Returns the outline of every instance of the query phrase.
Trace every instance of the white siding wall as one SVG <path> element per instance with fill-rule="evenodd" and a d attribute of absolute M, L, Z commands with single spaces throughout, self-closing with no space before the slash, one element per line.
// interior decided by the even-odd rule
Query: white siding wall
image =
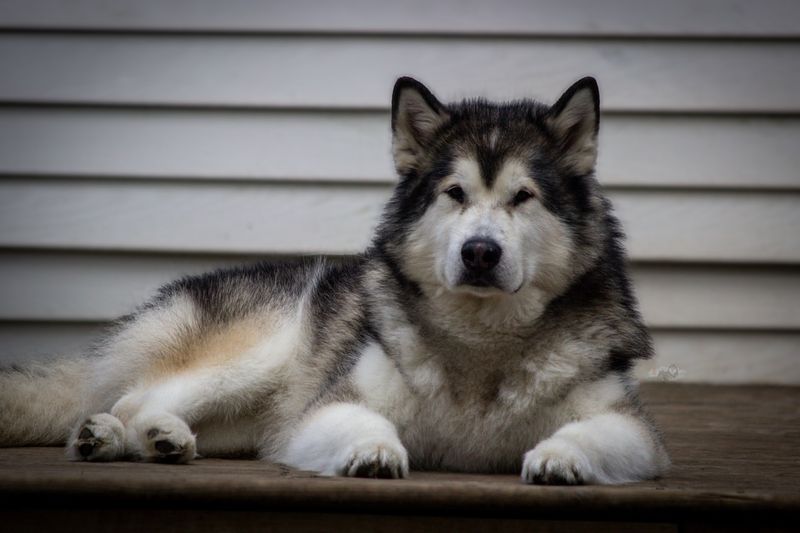
<path fill-rule="evenodd" d="M 266 255 L 308 253 L 347 254 L 363 248 L 393 180 L 389 155 L 388 106 L 393 79 L 404 74 L 420 77 L 445 99 L 479 95 L 495 98 L 530 96 L 552 101 L 570 82 L 586 74 L 598 76 L 604 96 L 599 172 L 627 228 L 634 275 L 644 314 L 657 340 L 658 358 L 639 366 L 642 377 L 656 377 L 660 368 L 686 381 L 800 383 L 800 3 L 792 1 L 701 0 L 372 1 L 138 0 L 0 0 L 0 362 L 79 351 L 107 320 L 130 310 L 158 285 L 176 276 Z"/>

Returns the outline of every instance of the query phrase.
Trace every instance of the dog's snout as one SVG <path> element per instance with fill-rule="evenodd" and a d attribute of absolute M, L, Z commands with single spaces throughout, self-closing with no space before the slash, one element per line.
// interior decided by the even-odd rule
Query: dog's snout
<path fill-rule="evenodd" d="M 499 262 L 502 254 L 502 250 L 499 244 L 490 239 L 484 238 L 473 238 L 464 243 L 461 250 L 461 255 L 463 263 L 470 272 L 478 274 L 487 272 L 493 269 Z"/>

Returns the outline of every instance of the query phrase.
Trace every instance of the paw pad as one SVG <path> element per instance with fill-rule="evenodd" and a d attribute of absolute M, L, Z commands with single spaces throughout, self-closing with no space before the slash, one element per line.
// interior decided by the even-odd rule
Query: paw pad
<path fill-rule="evenodd" d="M 154 446 L 157 451 L 162 454 L 171 454 L 178 448 L 168 440 L 160 440 L 155 442 Z"/>
<path fill-rule="evenodd" d="M 183 421 L 171 415 L 163 414 L 145 421 L 140 421 L 139 432 L 141 442 L 141 451 L 137 454 L 140 459 L 164 463 L 186 463 L 195 457 L 195 438 L 190 429 Z"/>
<path fill-rule="evenodd" d="M 77 428 L 70 441 L 68 448 L 68 454 L 72 459 L 92 461 L 110 461 L 121 459 L 124 455 L 124 427 L 118 419 L 106 413 L 91 416 L 87 419 Z"/>

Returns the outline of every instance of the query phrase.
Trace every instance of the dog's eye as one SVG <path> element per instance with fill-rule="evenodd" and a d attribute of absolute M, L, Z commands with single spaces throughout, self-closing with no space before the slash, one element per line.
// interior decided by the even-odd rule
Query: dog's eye
<path fill-rule="evenodd" d="M 516 206 L 521 204 L 532 198 L 533 198 L 533 194 L 527 190 L 523 189 L 518 191 L 512 201 L 512 205 Z"/>
<path fill-rule="evenodd" d="M 465 194 L 463 190 L 460 186 L 453 186 L 445 190 L 446 194 L 455 201 L 461 204 L 463 204 L 465 200 Z"/>

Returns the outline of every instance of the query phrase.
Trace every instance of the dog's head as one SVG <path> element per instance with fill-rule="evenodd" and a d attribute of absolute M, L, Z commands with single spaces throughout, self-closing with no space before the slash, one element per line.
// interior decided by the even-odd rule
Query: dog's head
<path fill-rule="evenodd" d="M 377 242 L 407 278 L 421 286 L 480 297 L 514 294 L 530 284 L 558 292 L 593 259 L 592 247 L 603 224 L 604 202 L 593 177 L 596 158 L 599 120 L 599 94 L 595 79 L 585 78 L 572 85 L 551 108 L 529 100 L 496 105 L 479 99 L 452 105 L 442 104 L 425 86 L 412 78 L 400 78 L 395 85 L 392 104 L 393 153 L 400 181 L 384 215 Z"/>

